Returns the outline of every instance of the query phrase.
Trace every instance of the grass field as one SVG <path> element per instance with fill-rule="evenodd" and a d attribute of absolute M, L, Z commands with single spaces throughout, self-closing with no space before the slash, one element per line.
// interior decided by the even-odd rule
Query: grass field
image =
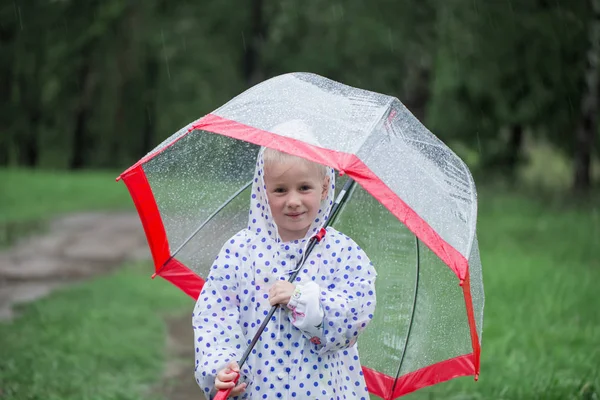
<path fill-rule="evenodd" d="M 406 397 L 413 399 L 597 399 L 600 395 L 600 316 L 598 299 L 600 276 L 600 210 L 592 206 L 550 201 L 542 195 L 526 196 L 507 189 L 480 188 L 479 239 L 486 295 L 481 374 L 479 382 L 467 377 L 422 390 Z M 115 274 L 58 292 L 45 299 L 23 307 L 21 317 L 9 323 L 0 324 L 0 399 L 124 399 L 153 398 L 148 390 L 161 371 L 164 352 L 165 330 L 161 315 L 192 308 L 188 298 L 167 283 L 151 281 L 133 265 Z M 114 174 L 93 173 L 76 175 L 0 171 L 0 178 L 11 183 L 8 191 L 0 191 L 0 221 L 15 222 L 45 218 L 51 215 L 72 210 L 132 207 L 124 185 L 114 183 Z"/>
<path fill-rule="evenodd" d="M 600 316 L 598 299 L 600 276 L 600 210 L 590 207 L 576 208 L 547 202 L 540 198 L 534 199 L 515 194 L 487 190 L 480 190 L 479 239 L 483 269 L 486 298 L 480 380 L 475 384 L 472 378 L 463 378 L 415 393 L 406 398 L 483 399 L 600 399 Z"/>
<path fill-rule="evenodd" d="M 0 193 L 0 223 L 7 222 L 20 222 L 45 218 L 61 213 L 85 210 L 125 208 L 132 208 L 132 203 L 123 183 L 116 183 L 115 179 L 120 172 L 96 172 L 90 171 L 70 173 L 0 168 L 0 179 L 2 186 Z"/>
<path fill-rule="evenodd" d="M 97 279 L 53 294 L 48 298 L 22 307 L 22 316 L 11 323 L 0 324 L 0 351 L 0 399 L 142 399 L 159 399 L 152 385 L 160 381 L 164 365 L 166 328 L 163 318 L 169 312 L 181 312 L 185 307 L 192 308 L 191 300 L 170 284 L 148 280 L 148 266 L 132 265 L 113 275 Z"/>

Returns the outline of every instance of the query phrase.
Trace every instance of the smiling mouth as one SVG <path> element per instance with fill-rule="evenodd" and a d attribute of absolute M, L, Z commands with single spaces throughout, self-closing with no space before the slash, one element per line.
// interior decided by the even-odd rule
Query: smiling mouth
<path fill-rule="evenodd" d="M 294 218 L 302 215 L 305 213 L 288 213 L 290 214 L 285 214 L 289 217 Z"/>

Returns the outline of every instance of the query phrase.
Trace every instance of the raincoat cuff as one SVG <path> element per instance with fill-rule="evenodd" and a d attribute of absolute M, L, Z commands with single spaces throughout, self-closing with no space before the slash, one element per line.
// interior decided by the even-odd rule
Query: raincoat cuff
<path fill-rule="evenodd" d="M 295 290 L 287 306 L 291 310 L 290 319 L 293 325 L 304 332 L 309 338 L 320 337 L 324 313 L 320 303 L 319 294 L 320 290 L 318 285 L 312 281 L 304 285 L 297 285 Z"/>

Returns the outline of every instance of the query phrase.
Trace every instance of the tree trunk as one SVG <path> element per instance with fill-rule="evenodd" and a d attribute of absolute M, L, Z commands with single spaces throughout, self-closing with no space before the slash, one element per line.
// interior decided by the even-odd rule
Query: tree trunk
<path fill-rule="evenodd" d="M 507 151 L 506 160 L 506 167 L 510 176 L 515 177 L 516 169 L 520 160 L 521 156 L 521 152 L 523 140 L 523 126 L 520 124 L 513 124 L 510 129 L 510 134 Z"/>
<path fill-rule="evenodd" d="M 600 70 L 599 66 L 600 60 L 600 0 L 589 0 L 593 11 L 589 27 L 589 48 L 587 54 L 587 66 L 585 74 L 585 85 L 584 94 L 582 100 L 581 119 L 576 134 L 574 162 L 574 190 L 581 192 L 589 192 L 591 184 L 591 158 L 594 142 L 594 138 L 598 130 L 599 78 Z"/>
<path fill-rule="evenodd" d="M 406 91 L 405 104 L 406 106 L 417 119 L 423 123 L 427 122 L 425 121 L 427 106 L 431 96 L 430 88 L 431 86 L 431 73 L 429 65 L 419 65 L 411 78 L 407 84 L 408 87 Z"/>
<path fill-rule="evenodd" d="M 27 111 L 29 122 L 29 132 L 22 134 L 19 143 L 19 153 L 18 164 L 24 166 L 32 168 L 37 166 L 39 158 L 38 137 L 38 129 L 40 128 L 41 112 L 38 102 L 36 101 Z"/>
<path fill-rule="evenodd" d="M 70 169 L 80 169 L 85 166 L 86 154 L 89 144 L 88 142 L 89 138 L 87 134 L 88 122 L 91 111 L 90 105 L 95 84 L 91 66 L 92 62 L 89 50 L 83 57 L 83 63 L 79 71 L 79 75 L 78 80 L 81 90 L 75 115 L 75 127 L 72 146 L 72 151 L 70 165 Z"/>
<path fill-rule="evenodd" d="M 9 148 L 12 147 L 12 120 L 14 116 L 12 113 L 13 107 L 11 95 L 12 95 L 14 75 L 14 61 L 4 62 L 0 65 L 0 94 L 2 94 L 0 101 L 0 167 L 9 165 Z M 6 60 L 13 60 L 14 54 L 15 31 L 16 27 L 14 24 L 0 24 L 0 52 L 6 56 Z"/>
<path fill-rule="evenodd" d="M 158 88 L 159 64 L 154 56 L 148 52 L 145 64 L 145 80 L 146 86 L 144 100 L 144 109 L 146 112 L 146 116 L 143 130 L 141 133 L 141 150 L 138 155 L 142 157 L 150 151 L 154 139 L 156 127 L 156 104 Z"/>
<path fill-rule="evenodd" d="M 17 83 L 20 94 L 20 103 L 25 121 L 21 124 L 16 132 L 15 139 L 18 153 L 17 164 L 26 167 L 34 167 L 38 164 L 39 155 L 38 140 L 41 117 L 41 108 L 38 89 L 40 82 L 41 56 L 39 51 L 29 56 L 32 58 L 25 58 L 25 62 L 29 63 L 31 70 L 27 68 L 17 71 L 18 76 Z"/>
<path fill-rule="evenodd" d="M 8 166 L 9 162 L 9 149 L 11 140 L 10 137 L 10 132 L 7 131 L 9 130 L 4 130 L 5 134 L 3 134 L 0 138 L 0 167 L 4 167 Z M 0 129 L 4 129 L 1 126 Z"/>
<path fill-rule="evenodd" d="M 245 40 L 243 64 L 243 75 L 248 86 L 252 86 L 262 81 L 265 77 L 261 65 L 260 56 L 261 48 L 266 36 L 266 25 L 264 21 L 263 10 L 263 0 L 251 0 L 251 29 L 250 38 Z"/>

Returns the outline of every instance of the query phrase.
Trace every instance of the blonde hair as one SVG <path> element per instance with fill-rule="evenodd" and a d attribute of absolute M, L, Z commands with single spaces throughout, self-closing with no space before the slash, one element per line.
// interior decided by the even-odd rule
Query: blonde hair
<path fill-rule="evenodd" d="M 323 180 L 327 175 L 328 171 L 328 167 L 324 165 L 293 155 L 269 148 L 265 148 L 263 155 L 263 158 L 265 166 L 270 165 L 283 163 L 292 161 L 295 162 L 303 162 L 308 165 L 315 167 Z"/>

